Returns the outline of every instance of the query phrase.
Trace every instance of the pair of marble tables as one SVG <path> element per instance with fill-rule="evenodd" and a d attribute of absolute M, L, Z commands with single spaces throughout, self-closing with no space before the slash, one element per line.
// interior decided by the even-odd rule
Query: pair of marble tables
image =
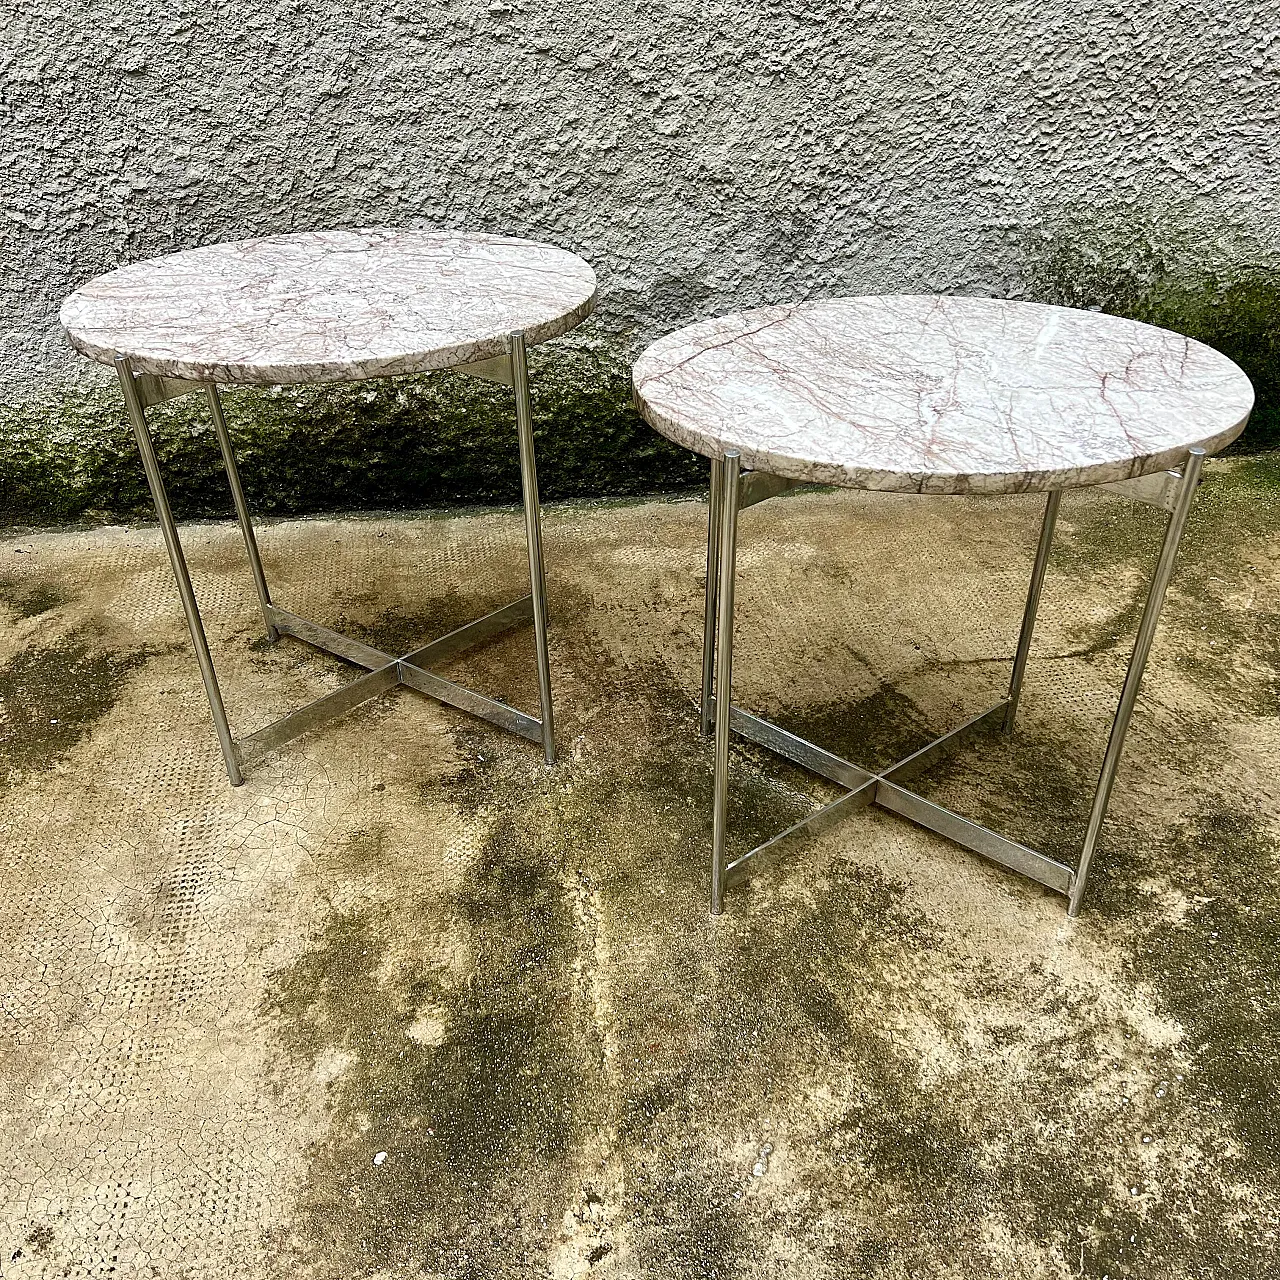
<path fill-rule="evenodd" d="M 1231 361 L 1201 344 L 1153 327 L 1094 313 L 1000 300 L 910 296 L 849 298 L 741 312 L 686 327 L 648 347 L 634 368 L 634 401 L 651 427 L 711 459 L 701 729 L 716 738 L 710 910 L 721 913 L 726 889 L 747 876 L 763 854 L 799 833 L 817 831 L 874 802 L 1067 896 L 1070 915 L 1078 912 L 1163 599 L 1204 457 L 1240 434 L 1253 404 L 1250 383 Z M 61 319 L 74 347 L 91 358 L 115 366 L 158 515 L 231 782 L 240 784 L 246 763 L 401 683 L 541 744 L 549 764 L 555 757 L 540 517 L 525 348 L 569 331 L 595 306 L 595 277 L 585 261 L 550 246 L 510 238 L 389 230 L 289 235 L 211 246 L 129 266 L 93 280 L 66 300 Z M 739 511 L 805 482 L 936 495 L 1046 491 L 1046 506 L 1007 697 L 887 770 L 870 772 L 731 704 L 734 590 Z M 277 607 L 271 599 L 217 390 L 218 385 L 322 382 L 393 376 L 446 368 L 506 384 L 514 391 L 531 588 L 523 598 L 401 657 L 387 654 Z M 1164 508 L 1169 518 L 1103 762 L 1078 866 L 1073 869 L 912 793 L 902 784 L 981 727 L 1014 722 L 1062 491 L 1097 484 Z M 368 669 L 365 675 L 245 738 L 234 739 L 146 420 L 148 407 L 197 391 L 207 397 L 269 638 L 289 635 Z M 731 863 L 726 861 L 729 744 L 733 731 L 843 786 L 847 794 Z M 532 620 L 540 695 L 540 720 L 444 679 L 426 665 Z"/>

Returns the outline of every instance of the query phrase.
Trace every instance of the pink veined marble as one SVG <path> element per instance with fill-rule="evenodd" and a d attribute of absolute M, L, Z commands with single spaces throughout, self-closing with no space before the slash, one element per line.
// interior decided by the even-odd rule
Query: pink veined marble
<path fill-rule="evenodd" d="M 595 307 L 596 280 L 589 264 L 569 252 L 538 242 L 497 236 L 389 229 L 297 233 L 212 245 L 132 264 L 91 280 L 66 298 L 59 316 L 72 345 L 85 356 L 108 364 L 118 355 L 129 355 L 136 372 L 201 381 L 266 384 L 352 380 L 418 372 L 502 355 L 505 335 L 522 330 L 529 346 L 557 336 L 579 324 Z"/>
<path fill-rule="evenodd" d="M 768 307 L 692 324 L 653 343 L 637 360 L 633 375 L 635 401 L 646 422 L 673 441 L 712 458 L 736 449 L 747 467 L 807 481 L 867 489 L 942 494 L 1022 492 L 1113 482 L 1179 465 L 1195 445 L 1212 453 L 1240 435 L 1255 398 L 1248 377 L 1228 358 L 1203 344 L 1160 328 L 1099 313 L 1016 301 L 940 296 L 869 296 Z"/>

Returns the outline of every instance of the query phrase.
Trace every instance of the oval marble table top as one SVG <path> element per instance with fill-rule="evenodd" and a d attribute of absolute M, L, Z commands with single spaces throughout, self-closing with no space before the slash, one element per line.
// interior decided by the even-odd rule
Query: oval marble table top
<path fill-rule="evenodd" d="M 660 434 L 712 458 L 737 449 L 744 466 L 796 479 L 866 489 L 943 494 L 1016 492 L 1101 484 L 1177 466 L 1195 445 L 1213 453 L 1242 432 L 1253 403 L 1252 385 L 1235 363 L 1201 343 L 1149 325 L 1093 312 L 1014 301 L 940 296 L 869 296 L 769 307 L 692 324 L 651 344 L 634 366 L 634 395 L 641 414 Z"/>
<path fill-rule="evenodd" d="M 388 229 L 290 234 L 206 246 L 126 266 L 89 281 L 66 299 L 59 316 L 74 348 L 93 359 L 109 363 L 118 355 L 129 355 L 137 372 L 202 381 L 264 384 L 353 380 L 419 372 L 502 355 L 505 335 L 522 330 L 529 345 L 561 335 L 582 321 L 594 308 L 596 281 L 590 265 L 570 252 L 537 242 L 487 235 Z"/>

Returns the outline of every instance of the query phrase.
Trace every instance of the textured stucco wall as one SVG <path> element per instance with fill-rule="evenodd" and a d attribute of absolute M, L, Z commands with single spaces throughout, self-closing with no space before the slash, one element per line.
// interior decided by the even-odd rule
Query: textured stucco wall
<path fill-rule="evenodd" d="M 958 291 L 1063 300 L 1149 315 L 1208 337 L 1241 357 L 1262 384 L 1273 353 L 1280 212 L 1280 11 L 1274 1 L 985 3 L 956 0 L 817 0 L 809 4 L 509 0 L 338 4 L 330 0 L 204 5 L 182 0 L 30 5 L 7 0 L 3 48 L 0 323 L 6 353 L 0 388 L 13 508 L 83 483 L 48 443 L 127 458 L 114 400 L 104 392 L 68 395 L 87 375 L 56 329 L 59 300 L 80 281 L 127 261 L 209 241 L 303 228 L 386 223 L 474 227 L 546 239 L 580 252 L 597 267 L 603 306 L 543 401 L 565 421 L 567 402 L 590 406 L 579 447 L 613 462 L 565 483 L 564 492 L 687 479 L 679 457 L 653 453 L 625 409 L 625 363 L 648 339 L 688 317 L 758 303 L 852 291 Z M 357 469 L 363 405 L 372 404 L 409 437 L 428 420 L 397 410 L 393 390 L 333 392 L 326 409 L 344 424 L 325 440 Z M 243 403 L 241 429 L 269 454 L 273 437 L 254 402 Z M 176 426 L 165 446 L 178 462 L 190 433 Z M 442 497 L 428 486 L 395 501 Z"/>

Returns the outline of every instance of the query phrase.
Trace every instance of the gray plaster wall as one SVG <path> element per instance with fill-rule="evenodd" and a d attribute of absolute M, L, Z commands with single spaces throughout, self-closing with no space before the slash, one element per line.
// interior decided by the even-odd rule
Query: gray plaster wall
<path fill-rule="evenodd" d="M 350 5 L 331 1 L 4 3 L 0 316 L 5 356 L 0 386 L 12 508 L 32 510 L 116 458 L 119 491 L 137 495 L 121 426 L 102 371 L 88 369 L 66 349 L 55 320 L 61 298 L 83 280 L 128 261 L 218 240 L 299 229 L 388 223 L 479 228 L 546 239 L 583 254 L 601 279 L 601 311 L 558 363 L 545 355 L 544 449 L 576 451 L 590 476 L 561 484 L 566 493 L 690 482 L 686 461 L 649 444 L 624 404 L 626 362 L 646 341 L 688 317 L 754 304 L 848 292 L 949 291 L 1059 300 L 1146 315 L 1219 341 L 1265 384 L 1275 353 L 1277 243 L 1280 239 L 1280 7 L 1272 0 L 1005 3 L 951 0 L 815 0 L 811 3 L 408 0 Z M 443 432 L 440 402 L 463 403 L 446 379 L 397 409 L 387 388 L 332 391 L 316 411 L 326 449 L 346 448 L 356 472 L 366 403 L 389 437 Z M 249 481 L 266 494 L 280 415 L 243 396 L 233 417 L 261 467 Z M 190 433 L 176 430 L 166 447 L 194 473 L 178 498 L 201 510 L 202 458 L 183 454 Z M 426 478 L 406 492 L 346 492 L 346 506 L 438 499 Z M 323 504 L 302 485 L 293 507 Z M 90 494 L 81 509 L 110 508 Z M 307 444 L 299 427 L 289 456 Z"/>

